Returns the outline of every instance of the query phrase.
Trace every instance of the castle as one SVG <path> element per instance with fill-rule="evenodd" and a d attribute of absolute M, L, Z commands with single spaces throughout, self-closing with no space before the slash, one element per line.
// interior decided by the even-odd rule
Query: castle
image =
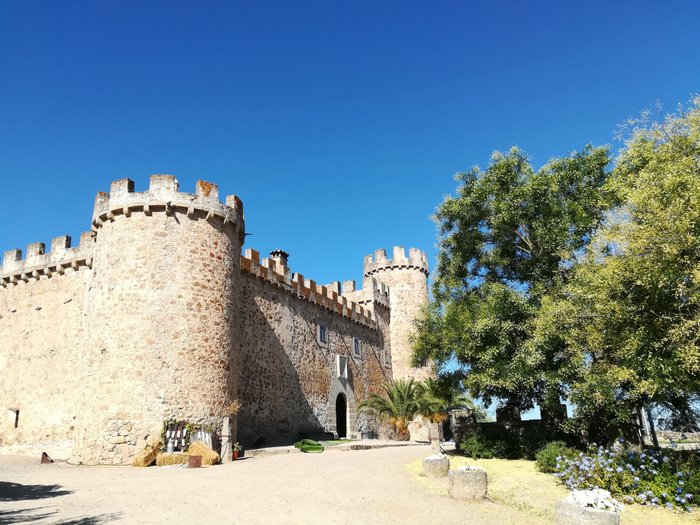
<path fill-rule="evenodd" d="M 217 185 L 198 180 L 195 193 L 182 193 L 174 176 L 153 175 L 147 192 L 135 192 L 133 180 L 124 179 L 111 183 L 110 193 L 97 193 L 90 232 L 82 234 L 77 248 L 67 236 L 53 239 L 48 253 L 43 242 L 28 245 L 24 259 L 20 250 L 5 251 L 0 271 L 0 404 L 7 416 L 0 420 L 0 453 L 46 453 L 84 464 L 124 464 L 150 439 L 160 435 L 164 421 L 170 418 L 220 428 L 229 402 L 237 398 L 243 406 L 237 418 L 237 439 L 244 445 L 281 442 L 324 433 L 352 437 L 377 430 L 377 422 L 355 409 L 370 393 L 380 393 L 382 381 L 399 377 L 424 377 L 430 372 L 409 368 L 411 322 L 427 300 L 428 263 L 424 251 L 396 247 L 390 260 L 383 249 L 365 257 L 362 287 L 357 289 L 353 280 L 322 285 L 289 270 L 286 253 L 278 249 L 263 259 L 251 248 L 242 253 L 245 231 L 242 200 L 232 194 L 220 203 Z"/>

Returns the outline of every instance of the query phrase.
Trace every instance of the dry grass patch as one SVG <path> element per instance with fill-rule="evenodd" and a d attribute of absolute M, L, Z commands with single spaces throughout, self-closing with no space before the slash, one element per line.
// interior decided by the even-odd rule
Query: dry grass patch
<path fill-rule="evenodd" d="M 522 512 L 545 523 L 554 523 L 554 503 L 568 494 L 567 489 L 558 483 L 553 475 L 542 473 L 536 470 L 534 461 L 493 459 L 485 460 L 475 460 L 459 456 L 450 456 L 451 469 L 464 465 L 474 465 L 483 467 L 488 472 L 488 498 L 495 502 Z M 621 525 L 677 525 L 700 524 L 700 511 L 685 513 L 635 505 L 627 505 L 621 517 Z M 433 479 L 422 476 L 422 458 L 407 465 L 407 469 L 427 491 L 448 496 L 448 478 Z"/>

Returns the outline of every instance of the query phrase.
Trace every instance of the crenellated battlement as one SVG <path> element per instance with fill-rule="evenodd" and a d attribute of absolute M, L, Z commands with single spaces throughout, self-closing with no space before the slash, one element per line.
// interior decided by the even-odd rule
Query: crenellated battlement
<path fill-rule="evenodd" d="M 0 272 L 0 286 L 16 285 L 21 281 L 27 282 L 31 279 L 38 279 L 43 276 L 50 277 L 55 274 L 62 275 L 69 268 L 77 270 L 83 267 L 91 268 L 94 250 L 94 240 L 92 232 L 86 232 L 81 234 L 79 246 L 74 248 L 70 236 L 63 236 L 57 237 L 52 240 L 48 254 L 45 244 L 41 242 L 32 243 L 27 246 L 25 259 L 22 258 L 22 250 L 16 249 L 4 252 Z"/>
<path fill-rule="evenodd" d="M 92 221 L 92 229 L 96 232 L 105 222 L 114 220 L 117 215 L 129 216 L 134 212 L 140 212 L 147 215 L 163 212 L 169 215 L 177 211 L 191 217 L 196 214 L 203 214 L 207 219 L 220 218 L 225 225 L 230 224 L 238 228 L 241 241 L 244 235 L 244 217 L 242 201 L 235 195 L 228 195 L 223 204 L 219 199 L 218 185 L 202 180 L 197 181 L 194 193 L 180 192 L 178 180 L 172 175 L 151 175 L 149 189 L 143 192 L 136 192 L 133 181 L 127 178 L 112 182 L 109 193 L 99 192 L 95 199 Z"/>
<path fill-rule="evenodd" d="M 342 282 L 342 295 L 348 299 L 363 305 L 378 304 L 388 309 L 390 308 L 390 290 L 387 285 L 371 277 L 366 277 L 363 281 L 363 286 L 360 290 L 356 288 L 356 284 L 354 280 Z"/>
<path fill-rule="evenodd" d="M 319 305 L 342 316 L 362 324 L 376 329 L 376 323 L 371 311 L 339 294 L 337 289 L 330 289 L 324 285 L 318 285 L 314 280 L 306 279 L 301 273 L 292 273 L 286 265 L 280 265 L 274 257 L 261 259 L 258 251 L 251 249 L 247 249 L 240 262 L 241 270 L 274 285 L 285 289 L 300 298 Z"/>
<path fill-rule="evenodd" d="M 397 269 L 414 269 L 423 273 L 427 276 L 429 273 L 427 256 L 425 252 L 416 248 L 409 248 L 409 253 L 407 258 L 404 246 L 395 246 L 393 249 L 393 256 L 391 260 L 387 258 L 386 250 L 380 249 L 374 252 L 374 255 L 366 255 L 364 261 L 364 276 L 366 277 L 382 271 Z"/>

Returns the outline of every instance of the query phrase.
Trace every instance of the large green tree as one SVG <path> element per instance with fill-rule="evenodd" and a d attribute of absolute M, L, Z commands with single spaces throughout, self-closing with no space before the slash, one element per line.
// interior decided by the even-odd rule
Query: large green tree
<path fill-rule="evenodd" d="M 565 283 L 577 255 L 586 245 L 592 232 L 599 224 L 607 205 L 601 189 L 606 179 L 609 156 L 607 149 L 588 146 L 581 152 L 552 160 L 539 170 L 534 170 L 527 156 L 515 147 L 506 153 L 494 153 L 486 170 L 475 169 L 458 175 L 457 195 L 446 197 L 435 215 L 440 231 L 440 250 L 433 292 L 436 300 L 417 324 L 413 361 L 416 366 L 435 360 L 441 365 L 455 358 L 465 372 L 465 385 L 472 396 L 481 397 L 488 404 L 495 398 L 523 409 L 538 405 L 559 404 L 564 385 L 560 373 L 563 339 L 534 337 L 535 323 L 544 299 Z"/>
<path fill-rule="evenodd" d="M 618 158 L 606 186 L 616 203 L 559 295 L 547 298 L 536 324 L 535 337 L 540 342 L 564 339 L 566 351 L 562 366 L 570 380 L 570 398 L 577 406 L 577 415 L 596 436 L 610 434 L 610 424 L 619 426 L 632 422 L 641 408 L 650 404 L 660 404 L 670 408 L 678 425 L 691 429 L 696 426 L 689 401 L 700 392 L 700 106 L 697 101 L 689 110 L 667 117 L 664 121 L 642 126 L 634 130 Z"/>

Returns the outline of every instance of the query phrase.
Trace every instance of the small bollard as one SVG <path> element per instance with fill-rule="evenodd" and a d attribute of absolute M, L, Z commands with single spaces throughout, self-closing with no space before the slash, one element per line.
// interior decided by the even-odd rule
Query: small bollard
<path fill-rule="evenodd" d="M 453 499 L 468 500 L 480 500 L 485 498 L 487 491 L 487 472 L 480 467 L 470 466 L 463 466 L 454 470 L 450 470 L 448 475 L 449 481 L 449 491 L 450 495 Z"/>
<path fill-rule="evenodd" d="M 444 454 L 436 454 L 426 457 L 423 461 L 423 472 L 426 477 L 438 478 L 447 476 L 450 466 L 449 458 Z"/>

